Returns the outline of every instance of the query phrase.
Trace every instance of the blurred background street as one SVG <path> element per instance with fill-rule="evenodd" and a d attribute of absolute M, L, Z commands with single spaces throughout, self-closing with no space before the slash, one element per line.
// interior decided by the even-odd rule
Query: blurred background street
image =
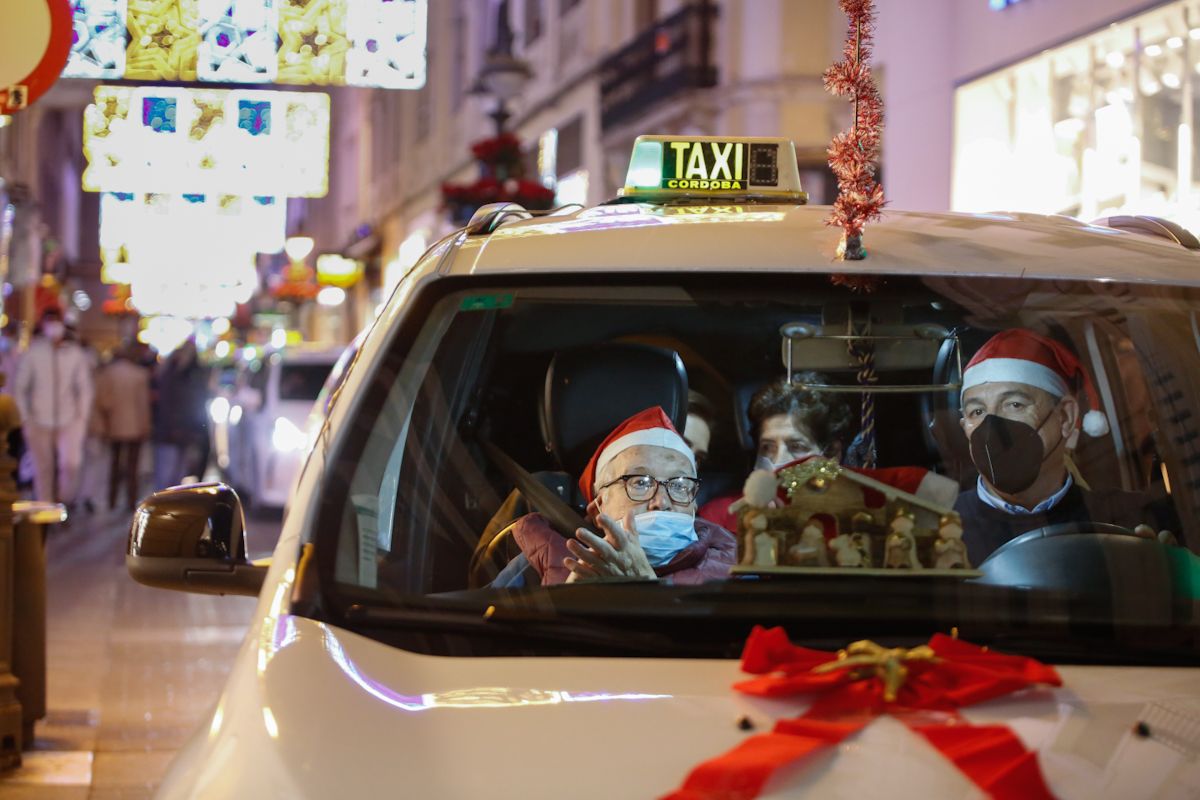
<path fill-rule="evenodd" d="M 132 800 L 149 797 L 169 761 L 215 702 L 256 601 L 250 598 L 210 596 L 160 591 L 133 582 L 125 572 L 123 548 L 130 517 L 122 512 L 104 513 L 50 529 L 47 540 L 48 578 L 48 714 L 36 727 L 36 738 L 20 769 L 7 773 L 0 787 L 3 800 Z M 247 520 L 250 532 L 276 538 L 280 521 L 277 514 Z"/>

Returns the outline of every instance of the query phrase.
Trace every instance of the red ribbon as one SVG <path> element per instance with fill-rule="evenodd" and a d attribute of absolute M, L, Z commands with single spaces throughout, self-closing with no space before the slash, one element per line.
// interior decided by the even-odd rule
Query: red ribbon
<path fill-rule="evenodd" d="M 746 694 L 777 699 L 810 692 L 817 695 L 809 710 L 797 719 L 779 720 L 771 732 L 751 737 L 729 751 L 694 767 L 681 787 L 662 800 L 749 800 L 758 796 L 775 771 L 803 757 L 832 746 L 862 729 L 880 714 L 892 714 L 936 748 L 978 786 L 998 800 L 1052 798 L 1035 757 L 1006 725 L 973 726 L 957 713 L 959 708 L 996 698 L 1039 684 L 1061 686 L 1061 679 L 1053 668 L 1026 657 L 1004 655 L 937 633 L 928 641 L 935 659 L 906 661 L 907 676 L 893 700 L 886 700 L 884 680 L 874 675 L 862 678 L 863 669 L 851 667 L 814 670 L 838 659 L 839 654 L 793 646 L 782 628 L 755 628 L 747 641 L 742 658 L 742 670 L 760 677 L 736 683 L 734 688 Z"/>

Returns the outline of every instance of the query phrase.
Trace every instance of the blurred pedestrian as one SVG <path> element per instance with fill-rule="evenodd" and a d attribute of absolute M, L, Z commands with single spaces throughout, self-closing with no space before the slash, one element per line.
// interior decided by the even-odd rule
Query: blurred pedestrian
<path fill-rule="evenodd" d="M 132 512 L 139 493 L 139 464 L 141 449 L 151 434 L 151 373 L 136 361 L 133 351 L 127 343 L 116 351 L 112 362 L 100 371 L 96 388 L 96 406 L 109 443 L 110 465 L 108 492 L 108 508 L 116 509 L 119 489 L 123 482 L 126 494 L 126 509 Z"/>
<path fill-rule="evenodd" d="M 71 510 L 75 500 L 86 432 L 93 400 L 93 382 L 88 360 L 78 345 L 65 339 L 66 331 L 61 310 L 51 306 L 43 311 L 27 353 L 21 358 L 12 390 L 24 422 L 24 434 L 35 464 L 35 493 L 38 500 L 64 502 Z"/>
<path fill-rule="evenodd" d="M 107 434 L 105 422 L 98 405 L 94 399 L 88 421 L 83 451 L 83 467 L 80 474 L 76 502 L 89 514 L 94 514 L 101 503 L 101 493 L 107 479 Z M 102 361 L 99 353 L 85 338 L 79 335 L 75 326 L 67 321 L 65 340 L 78 343 L 88 363 L 94 385 L 98 391 L 98 378 Z"/>
<path fill-rule="evenodd" d="M 11 323 L 0 330 L 0 370 L 5 376 L 4 386 L 0 388 L 0 392 L 11 394 L 15 380 L 16 370 L 20 360 L 19 343 L 14 324 Z"/>
<path fill-rule="evenodd" d="M 153 428 L 155 489 L 178 484 L 186 477 L 202 478 L 207 464 L 209 450 L 207 402 L 208 371 L 199 363 L 195 343 L 190 338 L 166 358 L 155 377 Z"/>

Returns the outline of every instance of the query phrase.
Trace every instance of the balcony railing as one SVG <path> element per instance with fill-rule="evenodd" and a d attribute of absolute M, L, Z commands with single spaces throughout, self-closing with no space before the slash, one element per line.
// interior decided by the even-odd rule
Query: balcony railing
<path fill-rule="evenodd" d="M 600 65 L 601 109 L 602 125 L 606 128 L 621 122 L 688 89 L 714 87 L 717 82 L 717 71 L 712 55 L 717 7 L 709 0 L 698 0 L 656 23 L 641 33 L 629 44 L 609 57 Z"/>

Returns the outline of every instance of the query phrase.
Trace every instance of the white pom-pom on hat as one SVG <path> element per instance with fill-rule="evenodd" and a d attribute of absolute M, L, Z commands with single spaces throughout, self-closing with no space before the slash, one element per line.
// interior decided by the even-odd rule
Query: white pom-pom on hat
<path fill-rule="evenodd" d="M 1090 410 L 1083 416 L 1082 425 L 1083 431 L 1089 436 L 1094 438 L 1106 435 L 1109 432 L 1110 428 L 1105 414 L 1097 410 Z"/>
<path fill-rule="evenodd" d="M 747 478 L 743 488 L 744 497 L 748 505 L 758 508 L 765 508 L 776 496 L 778 488 L 778 480 L 772 470 L 754 470 Z"/>

